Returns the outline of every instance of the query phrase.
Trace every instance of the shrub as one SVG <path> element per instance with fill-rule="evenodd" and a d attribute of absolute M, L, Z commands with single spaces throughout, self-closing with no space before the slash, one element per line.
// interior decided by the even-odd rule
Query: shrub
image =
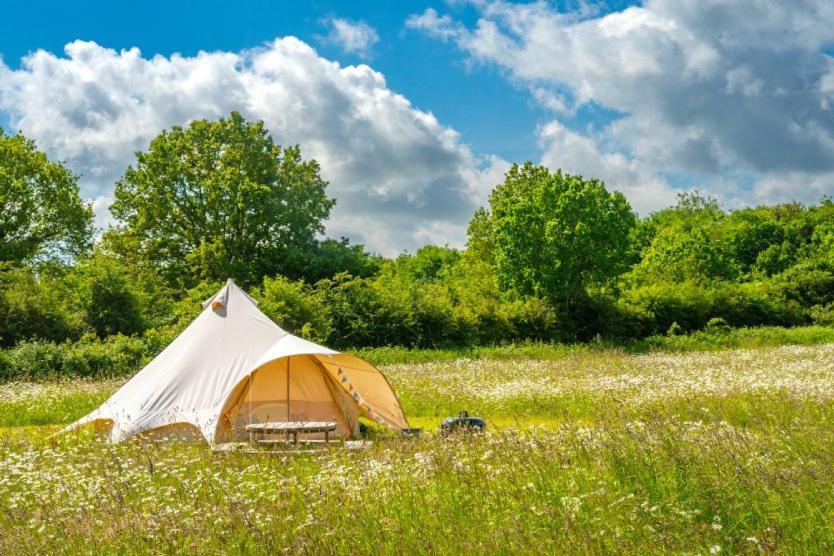
<path fill-rule="evenodd" d="M 811 319 L 815 325 L 830 326 L 834 325 L 834 303 L 824 306 L 818 305 L 810 308 Z"/>
<path fill-rule="evenodd" d="M 89 284 L 89 293 L 85 305 L 86 319 L 101 339 L 114 334 L 136 334 L 142 332 L 142 321 L 139 305 L 135 295 L 129 290 L 126 278 L 116 273 L 104 273 L 91 280 Z"/>
<path fill-rule="evenodd" d="M 67 345 L 65 348 L 61 371 L 68 376 L 95 377 L 112 377 L 129 375 L 140 369 L 143 363 L 144 345 L 141 339 L 118 334 L 110 337 L 103 341 L 94 338 L 86 337 L 80 342 Z"/>
<path fill-rule="evenodd" d="M 25 268 L 16 268 L 8 270 L 0 270 L 0 346 L 12 346 L 21 341 L 37 339 L 44 339 L 58 342 L 79 337 L 81 328 L 68 312 L 58 291 L 37 278 L 32 270 Z"/>
<path fill-rule="evenodd" d="M 332 319 L 333 327 L 327 342 L 336 347 L 353 347 L 395 345 L 414 346 L 419 335 L 416 330 L 412 313 L 407 306 L 393 295 L 385 295 L 371 280 L 352 277 L 346 274 L 340 274 L 333 278 L 320 281 L 316 287 Z"/>
<path fill-rule="evenodd" d="M 708 332 L 727 332 L 730 330 L 730 326 L 727 324 L 726 320 L 720 317 L 714 317 L 709 320 L 706 325 L 704 329 Z"/>
<path fill-rule="evenodd" d="M 714 318 L 721 318 L 730 326 L 737 327 L 769 325 L 790 326 L 809 323 L 810 319 L 806 311 L 797 303 L 781 296 L 778 289 L 764 283 L 742 284 L 719 282 L 703 286 L 692 282 L 681 284 L 658 284 L 627 290 L 623 296 L 623 303 L 650 316 L 644 334 L 663 334 L 676 322 L 684 333 L 702 329 Z"/>
<path fill-rule="evenodd" d="M 810 268 L 806 265 L 797 265 L 774 278 L 774 282 L 779 286 L 785 297 L 807 306 L 822 305 L 834 302 L 834 272 L 817 268 Z"/>
<path fill-rule="evenodd" d="M 103 341 L 93 335 L 86 335 L 79 342 L 58 344 L 48 341 L 24 341 L 12 349 L 0 351 L 0 380 L 38 380 L 57 377 L 113 377 L 130 375 L 139 370 L 145 361 L 145 345 L 140 338 L 115 335 Z"/>
<path fill-rule="evenodd" d="M 308 285 L 300 281 L 294 282 L 281 276 L 264 278 L 262 285 L 252 292 L 254 296 L 260 303 L 259 308 L 263 312 L 280 326 L 290 332 L 304 337 L 313 341 L 321 342 L 326 340 L 332 332 L 332 326 L 327 307 L 322 300 Z"/>
<path fill-rule="evenodd" d="M 505 307 L 508 322 L 512 328 L 514 340 L 553 340 L 560 336 L 559 323 L 555 310 L 545 299 L 534 297 L 527 298 L 507 303 Z"/>
<path fill-rule="evenodd" d="M 63 375 L 63 361 L 66 347 L 50 341 L 26 341 L 21 342 L 13 349 L 7 351 L 6 356 L 7 366 L 5 380 L 34 379 L 41 379 L 49 377 L 59 376 Z"/>

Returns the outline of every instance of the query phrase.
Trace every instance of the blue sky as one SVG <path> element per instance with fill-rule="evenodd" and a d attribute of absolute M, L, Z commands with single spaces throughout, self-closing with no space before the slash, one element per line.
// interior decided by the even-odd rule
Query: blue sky
<path fill-rule="evenodd" d="M 542 114 L 526 93 L 502 79 L 499 71 L 491 68 L 467 69 L 465 56 L 418 32 L 406 29 L 404 23 L 409 15 L 423 11 L 431 3 L 407 1 L 310 2 L 206 0 L 202 1 L 152 1 L 132 3 L 81 1 L 77 2 L 20 2 L 3 8 L 7 16 L 0 23 L 0 52 L 8 66 L 18 67 L 23 56 L 38 49 L 61 53 L 65 44 L 77 39 L 94 41 L 103 46 L 116 49 L 139 47 L 145 56 L 180 54 L 193 55 L 202 50 L 237 51 L 254 47 L 280 36 L 293 35 L 314 46 L 322 56 L 346 64 L 367 63 L 384 74 L 391 89 L 405 95 L 420 109 L 433 112 L 439 120 L 455 128 L 474 149 L 513 159 L 529 159 L 536 151 L 535 137 L 530 132 Z M 333 17 L 364 21 L 375 28 L 380 38 L 367 58 L 345 52 L 337 45 L 324 40 L 328 32 L 323 21 Z M 454 12 L 464 20 L 472 22 L 477 14 L 463 5 Z"/>
<path fill-rule="evenodd" d="M 218 117 L 234 109 L 265 122 L 280 142 L 300 143 L 305 154 L 319 159 L 338 204 L 328 225 L 329 235 L 345 235 L 388 255 L 430 242 L 462 246 L 468 219 L 512 162 L 528 160 L 603 180 L 610 188 L 623 191 L 640 215 L 673 203 L 678 190 L 696 188 L 718 198 L 727 207 L 797 200 L 810 203 L 834 192 L 834 25 L 834 6 L 827 1 L 648 0 L 644 3 L 457 0 L 418 2 L 298 2 L 229 0 L 193 2 L 31 2 L 6 5 L 0 27 L 0 126 L 21 130 L 81 175 L 82 193 L 93 201 L 99 224 L 106 225 L 113 185 L 132 158 L 161 129 L 204 117 Z"/>

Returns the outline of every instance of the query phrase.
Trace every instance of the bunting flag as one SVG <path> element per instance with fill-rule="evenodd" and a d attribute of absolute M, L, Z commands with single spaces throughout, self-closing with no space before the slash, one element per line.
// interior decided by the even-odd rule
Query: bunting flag
<path fill-rule="evenodd" d="M 367 416 L 382 425 L 386 425 L 387 421 L 382 416 L 375 412 L 350 381 L 348 376 L 341 367 L 337 367 L 337 376 L 341 377 L 340 381 L 343 387 L 352 395 L 352 399 L 356 401 L 358 407 L 367 414 Z"/>

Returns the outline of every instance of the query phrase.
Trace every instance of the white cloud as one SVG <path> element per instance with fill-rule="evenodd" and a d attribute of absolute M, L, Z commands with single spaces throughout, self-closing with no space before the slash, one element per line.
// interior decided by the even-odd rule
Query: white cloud
<path fill-rule="evenodd" d="M 559 168 L 568 173 L 581 175 L 587 179 L 604 176 L 611 188 L 622 192 L 629 200 L 635 210 L 642 215 L 658 210 L 675 202 L 675 192 L 665 181 L 639 161 L 627 158 L 623 154 L 615 152 L 609 153 L 601 152 L 598 145 L 590 138 L 570 130 L 557 121 L 551 121 L 539 130 L 539 138 L 543 149 L 542 164 L 554 168 Z"/>
<path fill-rule="evenodd" d="M 20 69 L 12 70 L 0 61 L 0 111 L 7 113 L 12 127 L 35 139 L 51 157 L 64 161 L 80 174 L 84 195 L 94 199 L 99 224 L 109 222 L 104 207 L 112 195 L 114 184 L 134 158 L 134 151 L 146 149 L 150 140 L 164 128 L 201 118 L 216 118 L 237 110 L 250 119 L 262 119 L 280 144 L 301 144 L 303 156 L 319 160 L 325 178 L 332 182 L 328 193 L 338 201 L 326 230 L 334 236 L 344 235 L 389 255 L 418 247 L 431 229 L 436 240 L 459 246 L 466 240 L 462 230 L 482 196 L 483 181 L 500 163 L 496 160 L 478 161 L 454 130 L 442 125 L 432 114 L 415 109 L 406 98 L 388 89 L 383 75 L 365 65 L 343 66 L 320 57 L 309 45 L 291 36 L 242 52 L 201 52 L 195 56 L 143 57 L 137 48 L 117 52 L 90 42 L 76 41 L 65 46 L 65 58 L 40 50 L 23 59 Z"/>
<path fill-rule="evenodd" d="M 604 155 L 596 172 L 591 164 L 587 173 L 605 178 L 609 184 L 619 187 L 628 182 L 621 170 L 633 163 L 640 167 L 641 181 L 671 173 L 690 176 L 730 197 L 756 203 L 774 181 L 784 178 L 783 188 L 795 187 L 797 175 L 820 177 L 819 186 L 787 193 L 805 201 L 816 201 L 808 196 L 834 192 L 834 183 L 824 178 L 834 171 L 834 123 L 829 112 L 834 95 L 834 58 L 825 52 L 834 42 L 834 4 L 828 0 L 729 2 L 722 0 L 648 0 L 642 5 L 602 15 L 586 9 L 562 13 L 546 2 L 518 3 L 488 0 L 472 2 L 480 17 L 472 27 L 430 9 L 408 19 L 407 25 L 444 41 L 452 41 L 474 61 L 500 67 L 511 81 L 527 87 L 537 102 L 560 115 L 594 102 L 624 116 L 595 132 L 590 144 L 606 144 L 605 153 L 620 153 L 619 162 L 612 164 L 614 154 Z M 584 166 L 584 159 L 570 160 L 567 155 L 553 161 L 545 144 L 545 159 L 564 165 Z M 728 182 L 735 180 L 749 185 L 728 188 Z M 572 142 L 580 153 L 591 147 Z M 749 187 L 750 181 L 763 183 L 762 187 Z"/>
<path fill-rule="evenodd" d="M 347 19 L 337 18 L 329 18 L 323 22 L 329 29 L 328 34 L 325 38 L 326 42 L 334 44 L 340 47 L 345 53 L 358 55 L 361 58 L 366 58 L 370 56 L 372 47 L 380 40 L 377 31 L 371 26 L 363 21 L 352 21 Z"/>
<path fill-rule="evenodd" d="M 459 37 L 465 32 L 463 27 L 459 24 L 455 23 L 449 15 L 440 16 L 438 12 L 433 8 L 428 8 L 421 14 L 414 14 L 408 17 L 406 21 L 406 26 L 410 28 L 423 31 L 434 37 L 445 41 Z"/>

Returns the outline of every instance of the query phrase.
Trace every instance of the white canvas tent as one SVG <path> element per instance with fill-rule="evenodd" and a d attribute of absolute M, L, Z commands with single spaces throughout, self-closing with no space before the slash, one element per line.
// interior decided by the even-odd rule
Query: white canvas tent
<path fill-rule="evenodd" d="M 132 378 L 99 408 L 64 429 L 70 430 L 89 423 L 110 428 L 110 439 L 117 442 L 136 434 L 182 429 L 199 431 L 210 445 L 242 436 L 246 424 L 267 421 L 334 421 L 338 423 L 336 434 L 347 437 L 358 433 L 358 417 L 362 415 L 392 428 L 407 428 L 407 423 L 398 400 L 386 378 L 374 366 L 358 357 L 337 352 L 287 333 L 257 309 L 257 302 L 229 280 L 223 288 L 203 303 L 204 310 L 167 348 Z"/>

